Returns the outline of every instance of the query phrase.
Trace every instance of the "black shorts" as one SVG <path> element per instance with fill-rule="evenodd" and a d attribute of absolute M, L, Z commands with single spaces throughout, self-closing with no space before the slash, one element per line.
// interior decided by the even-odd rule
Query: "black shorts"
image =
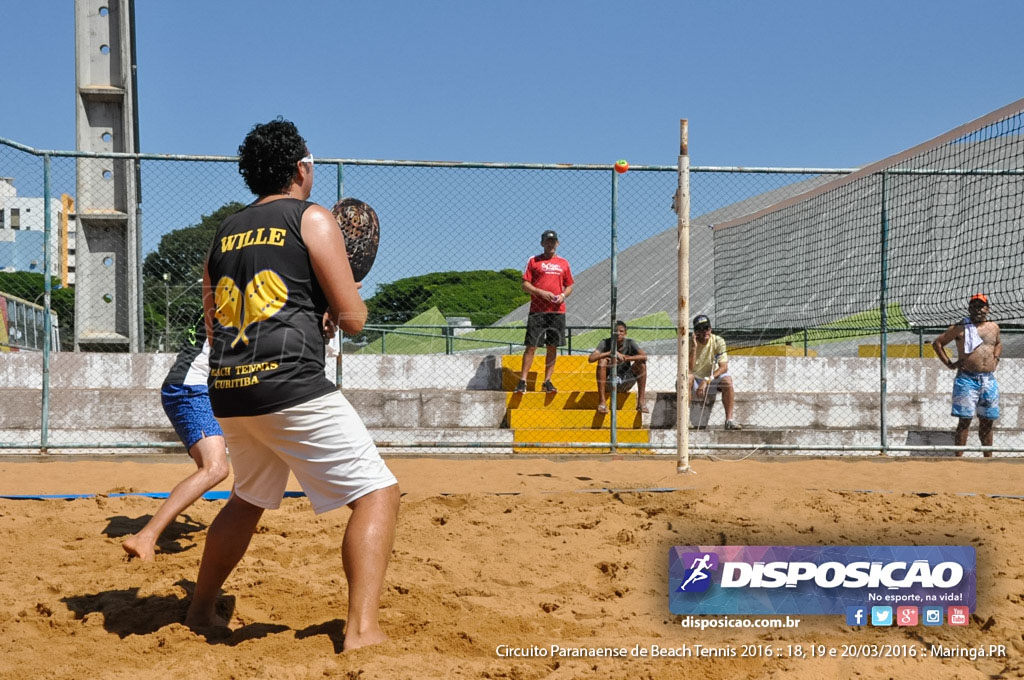
<path fill-rule="evenodd" d="M 566 329 L 565 320 L 565 315 L 561 313 L 529 313 L 525 341 L 525 345 L 533 347 L 565 344 Z"/>
<path fill-rule="evenodd" d="M 627 366 L 623 371 L 621 364 L 617 369 L 616 377 L 618 385 L 617 391 L 622 392 L 628 392 L 637 384 L 638 378 L 637 374 L 633 372 L 632 365 Z M 609 367 L 606 379 L 606 387 L 611 388 L 613 384 L 611 380 L 610 367 Z"/>

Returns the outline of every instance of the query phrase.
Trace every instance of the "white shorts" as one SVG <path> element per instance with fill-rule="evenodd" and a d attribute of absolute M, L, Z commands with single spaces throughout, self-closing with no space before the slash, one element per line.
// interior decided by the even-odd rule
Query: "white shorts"
<path fill-rule="evenodd" d="M 220 419 L 229 452 L 234 475 L 234 493 L 243 500 L 264 509 L 279 508 L 291 470 L 312 504 L 315 513 L 320 514 L 350 503 L 371 492 L 397 484 L 397 480 L 387 467 L 357 413 L 340 392 L 332 393 L 271 414 Z"/>

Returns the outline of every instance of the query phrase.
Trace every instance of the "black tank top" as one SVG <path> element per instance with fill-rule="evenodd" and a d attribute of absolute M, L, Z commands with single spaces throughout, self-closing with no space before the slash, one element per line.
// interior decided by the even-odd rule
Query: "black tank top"
<path fill-rule="evenodd" d="M 314 203 L 288 198 L 257 205 L 250 205 L 225 219 L 215 235 L 208 260 L 209 277 L 214 288 L 216 313 L 210 363 L 209 393 L 216 417 L 255 416 L 278 411 L 330 393 L 337 388 L 325 376 L 325 345 L 321 330 L 321 318 L 328 305 L 313 272 L 307 248 L 301 237 L 301 216 Z"/>

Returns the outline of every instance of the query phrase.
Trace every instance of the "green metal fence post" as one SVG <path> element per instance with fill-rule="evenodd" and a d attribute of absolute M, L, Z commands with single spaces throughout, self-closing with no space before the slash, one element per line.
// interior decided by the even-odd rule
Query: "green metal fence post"
<path fill-rule="evenodd" d="M 617 451 L 617 396 L 618 392 L 617 371 L 617 348 L 615 330 L 617 307 L 617 223 L 618 173 L 613 170 L 612 175 L 611 206 L 611 247 L 610 270 L 610 302 L 611 358 L 609 372 L 611 388 L 610 403 L 610 452 L 614 455 Z"/>
<path fill-rule="evenodd" d="M 51 187 L 51 159 L 49 154 L 43 154 L 43 165 L 44 241 L 44 315 L 42 383 L 40 435 L 40 453 L 47 454 L 50 404 L 51 336 L 52 317 L 51 300 L 51 271 L 53 264 L 51 256 L 52 222 L 50 201 Z"/>
<path fill-rule="evenodd" d="M 881 219 L 880 250 L 880 386 L 880 425 L 881 453 L 886 455 L 888 451 L 887 432 L 887 283 L 888 216 L 887 211 L 887 174 L 884 170 L 881 174 Z"/>

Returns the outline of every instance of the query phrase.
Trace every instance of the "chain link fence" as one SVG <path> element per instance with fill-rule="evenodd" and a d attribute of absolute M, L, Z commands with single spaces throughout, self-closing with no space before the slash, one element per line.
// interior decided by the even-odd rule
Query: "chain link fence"
<path fill-rule="evenodd" d="M 673 197 L 678 183 L 675 166 L 642 166 L 618 176 L 610 166 L 365 161 L 317 158 L 312 200 L 328 207 L 345 195 L 367 201 L 380 215 L 382 234 L 377 261 L 361 289 L 371 314 L 362 334 L 341 339 L 339 353 L 329 352 L 328 368 L 386 452 L 423 452 L 437 449 L 529 453 L 667 452 L 676 448 L 677 234 Z M 159 404 L 159 387 L 177 352 L 201 317 L 201 268 L 214 231 L 222 218 L 250 200 L 233 158 L 43 152 L 0 139 L 0 378 L 2 447 L 9 450 L 92 451 L 180 449 Z M 691 168 L 690 316 L 705 313 L 728 345 L 728 368 L 735 385 L 734 418 L 744 429 L 726 432 L 724 394 L 691 407 L 692 449 L 818 452 L 937 450 L 949 433 L 947 374 L 936 359 L 928 359 L 931 341 L 944 326 L 908 323 L 894 355 L 877 312 L 847 319 L 844 342 L 822 332 L 823 319 L 765 319 L 749 312 L 780 304 L 766 295 L 775 274 L 765 258 L 778 246 L 796 269 L 811 256 L 799 233 L 772 241 L 731 243 L 722 235 L 745 231 L 719 228 L 833 183 L 851 169 Z M 576 282 L 566 312 L 567 335 L 550 377 L 557 393 L 544 392 L 544 347 L 526 372 L 527 392 L 518 394 L 529 300 L 520 287 L 526 260 L 541 251 L 540 234 L 555 229 Z M 637 379 L 611 401 L 613 382 L 605 390 L 610 413 L 599 412 L 596 351 L 617 318 L 628 322 L 628 334 L 648 356 L 642 376 L 637 364 L 625 377 Z M 89 161 L 88 182 L 114 182 L 137 167 L 141 201 L 133 217 L 81 214 L 74 202 L 84 180 L 81 160 Z M 828 251 L 847 247 L 815 237 L 823 254 L 817 287 L 797 293 L 808 301 L 847 295 L 829 271 Z M 885 423 L 886 374 L 899 406 Z M 856 257 L 872 263 L 881 251 L 877 244 Z M 1016 400 L 1006 401 L 1016 429 Z M 899 409 L 919 416 L 894 420 Z M 81 223 L 99 224 L 85 235 Z"/>

